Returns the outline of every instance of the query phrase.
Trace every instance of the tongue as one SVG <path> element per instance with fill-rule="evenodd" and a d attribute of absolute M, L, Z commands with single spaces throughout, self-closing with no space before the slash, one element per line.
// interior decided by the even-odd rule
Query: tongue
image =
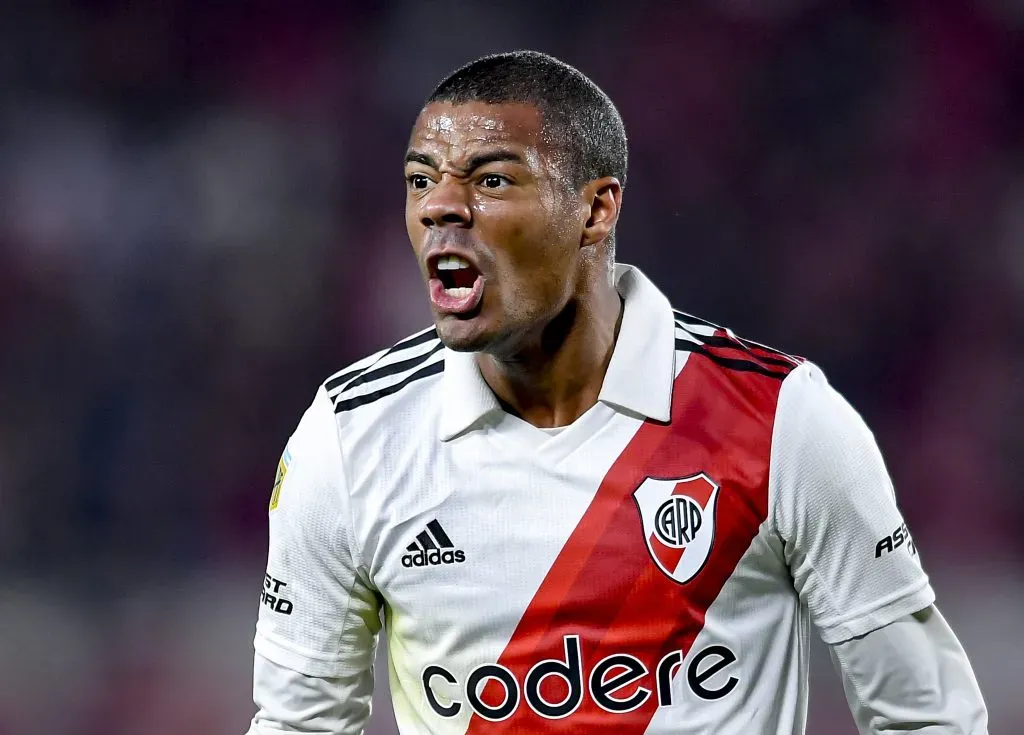
<path fill-rule="evenodd" d="M 453 285 L 454 288 L 471 288 L 476 280 L 478 275 L 474 268 L 462 268 L 450 272 Z"/>

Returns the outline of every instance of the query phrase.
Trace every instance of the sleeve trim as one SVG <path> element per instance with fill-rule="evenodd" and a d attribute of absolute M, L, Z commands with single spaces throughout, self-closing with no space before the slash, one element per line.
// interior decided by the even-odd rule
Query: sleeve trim
<path fill-rule="evenodd" d="M 919 583 L 899 591 L 871 605 L 838 615 L 815 621 L 821 638 L 826 644 L 833 645 L 860 636 L 887 625 L 903 616 L 919 611 L 934 603 L 935 594 L 926 576 Z"/>
<path fill-rule="evenodd" d="M 352 676 L 365 673 L 361 667 L 350 665 L 341 657 L 328 657 L 318 652 L 312 651 L 264 633 L 258 630 L 254 639 L 255 652 L 273 663 L 293 670 L 303 675 L 315 677 L 331 677 Z"/>

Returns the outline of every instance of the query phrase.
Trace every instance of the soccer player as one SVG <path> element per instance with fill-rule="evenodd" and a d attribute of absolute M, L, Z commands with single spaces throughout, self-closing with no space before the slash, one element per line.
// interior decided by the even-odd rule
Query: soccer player
<path fill-rule="evenodd" d="M 321 386 L 283 453 L 269 507 L 270 545 L 255 641 L 255 716 L 249 733 L 362 733 L 369 717 L 375 644 L 382 628 L 387 636 L 391 692 L 401 733 L 665 733 L 779 735 L 805 732 L 810 623 L 830 649 L 861 732 L 986 733 L 987 712 L 964 650 L 940 614 L 872 433 L 816 366 L 675 310 L 641 271 L 615 262 L 615 233 L 626 175 L 627 145 L 623 122 L 609 98 L 581 72 L 545 54 L 518 52 L 477 59 L 441 81 L 417 116 L 405 160 L 407 230 L 433 306 L 434 326 L 338 372 Z"/>

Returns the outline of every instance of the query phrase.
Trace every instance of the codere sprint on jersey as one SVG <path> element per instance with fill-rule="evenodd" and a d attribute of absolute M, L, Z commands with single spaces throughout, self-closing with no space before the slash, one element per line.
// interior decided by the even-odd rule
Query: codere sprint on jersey
<path fill-rule="evenodd" d="M 579 635 L 563 636 L 564 658 L 542 660 L 533 665 L 521 684 L 508 668 L 498 664 L 484 664 L 473 669 L 463 683 L 451 671 L 440 665 L 430 665 L 424 668 L 421 678 L 424 695 L 431 708 L 442 718 L 459 716 L 465 702 L 476 715 L 490 721 L 502 721 L 512 716 L 523 702 L 540 717 L 552 720 L 562 719 L 574 713 L 588 696 L 600 709 L 611 714 L 627 714 L 643 706 L 652 696 L 656 696 L 658 708 L 672 706 L 674 700 L 672 680 L 684 662 L 684 651 L 677 650 L 667 653 L 653 666 L 628 653 L 617 653 L 606 656 L 591 666 L 582 659 Z M 702 699 L 711 701 L 723 698 L 736 688 L 739 679 L 724 670 L 739 659 L 732 650 L 722 645 L 709 645 L 691 658 L 685 667 L 685 679 L 690 690 Z M 556 702 L 542 690 L 549 677 L 561 680 L 568 693 Z M 461 697 L 445 701 L 432 688 L 436 678 L 459 689 Z M 486 702 L 489 687 L 494 703 Z M 710 683 L 721 672 L 723 676 Z M 500 693 L 493 695 L 495 686 Z"/>

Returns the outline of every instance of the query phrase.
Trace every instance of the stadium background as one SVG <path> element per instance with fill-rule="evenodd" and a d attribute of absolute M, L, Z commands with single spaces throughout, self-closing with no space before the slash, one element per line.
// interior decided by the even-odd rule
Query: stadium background
<path fill-rule="evenodd" d="M 401 154 L 420 101 L 447 70 L 482 53 L 528 46 L 560 55 L 592 76 L 617 101 L 632 139 L 619 253 L 654 277 L 677 306 L 819 362 L 875 429 L 945 613 L 968 649 L 992 711 L 993 733 L 1023 732 L 1024 605 L 1024 6 L 1014 1 L 819 2 L 800 0 L 554 3 L 334 2 L 246 3 L 244 12 L 205 2 L 41 2 L 0 10 L 0 329 L 0 734 L 242 734 L 251 714 L 251 642 L 265 555 L 265 511 L 279 451 L 320 380 L 346 363 L 425 324 L 429 313 L 403 228 Z M 832 664 L 816 645 L 811 734 L 854 733 Z M 389 702 L 381 696 L 371 733 L 394 733 Z"/>

